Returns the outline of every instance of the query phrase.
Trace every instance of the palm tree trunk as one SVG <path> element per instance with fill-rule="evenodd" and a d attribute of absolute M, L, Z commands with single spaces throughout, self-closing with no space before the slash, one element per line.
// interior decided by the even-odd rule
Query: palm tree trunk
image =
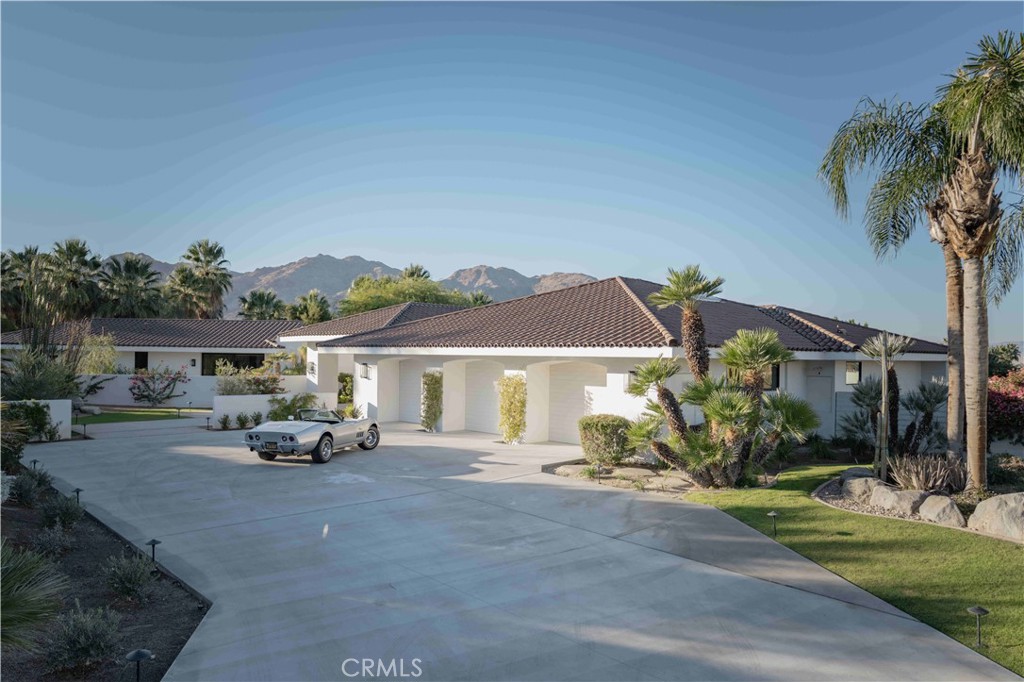
<path fill-rule="evenodd" d="M 899 447 L 899 424 L 900 392 L 897 373 L 894 367 L 887 370 L 888 377 L 889 411 L 888 417 L 889 437 L 889 447 L 890 453 L 898 453 Z"/>
<path fill-rule="evenodd" d="M 684 351 L 690 371 L 696 381 L 700 381 L 708 376 L 709 366 L 709 355 L 705 337 L 705 328 L 702 317 L 697 309 L 684 308 L 682 314 L 682 340 Z"/>
<path fill-rule="evenodd" d="M 947 453 L 963 458 L 964 446 L 964 341 L 963 335 L 964 321 L 964 274 L 960 259 L 949 242 L 943 244 L 943 253 L 945 258 L 946 278 L 947 356 L 947 382 L 948 388 L 946 430 L 948 445 Z"/>
<path fill-rule="evenodd" d="M 663 385 L 658 385 L 656 389 L 657 399 L 665 415 L 670 433 L 680 438 L 684 438 L 687 431 L 687 424 L 678 401 L 672 391 Z"/>
<path fill-rule="evenodd" d="M 963 336 L 964 358 L 964 388 L 967 424 L 966 440 L 968 464 L 972 489 L 983 490 L 987 484 L 986 456 L 987 444 L 987 394 L 988 338 L 987 295 L 983 257 L 971 256 L 963 260 L 964 280 L 964 332 Z"/>

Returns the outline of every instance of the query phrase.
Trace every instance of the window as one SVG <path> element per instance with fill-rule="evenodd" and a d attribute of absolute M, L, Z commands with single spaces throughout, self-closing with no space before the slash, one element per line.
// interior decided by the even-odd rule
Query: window
<path fill-rule="evenodd" d="M 857 361 L 857 362 L 852 361 L 850 362 L 846 362 L 845 377 L 845 385 L 855 385 L 860 383 L 861 377 L 861 362 Z"/>
<path fill-rule="evenodd" d="M 780 386 L 780 365 L 776 364 L 771 367 L 770 372 L 766 372 L 764 386 L 764 390 L 777 390 Z M 742 372 L 729 368 L 727 371 L 727 378 L 729 382 L 738 384 L 742 382 Z"/>
<path fill-rule="evenodd" d="M 148 352 L 135 352 L 135 356 L 134 369 L 139 370 L 144 370 L 148 369 Z"/>
<path fill-rule="evenodd" d="M 214 376 L 216 373 L 216 363 L 221 360 L 229 362 L 238 369 L 247 369 L 258 368 L 262 366 L 265 358 L 265 354 L 243 354 L 221 353 L 202 353 L 202 376 Z"/>

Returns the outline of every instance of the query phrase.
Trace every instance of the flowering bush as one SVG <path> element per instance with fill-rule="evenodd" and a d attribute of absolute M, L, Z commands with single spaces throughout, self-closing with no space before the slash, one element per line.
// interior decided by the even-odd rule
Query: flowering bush
<path fill-rule="evenodd" d="M 173 393 L 178 384 L 188 383 L 190 380 L 183 366 L 180 370 L 171 370 L 167 368 L 156 368 L 152 370 L 139 370 L 129 379 L 129 390 L 135 401 L 153 406 L 158 406 L 173 398 L 184 396 L 185 392 L 178 394 Z"/>
<path fill-rule="evenodd" d="M 1024 368 L 1011 371 L 1005 376 L 997 376 L 989 378 L 988 391 L 988 434 L 990 442 L 994 440 L 1007 440 L 1013 443 L 1024 445 Z"/>

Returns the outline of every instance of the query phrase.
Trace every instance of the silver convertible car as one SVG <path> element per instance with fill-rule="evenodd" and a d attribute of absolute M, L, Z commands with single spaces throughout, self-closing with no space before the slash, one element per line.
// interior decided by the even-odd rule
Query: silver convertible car
<path fill-rule="evenodd" d="M 290 417 L 288 421 L 274 421 L 262 423 L 246 432 L 244 443 L 263 460 L 272 461 L 279 455 L 311 455 L 314 463 L 327 463 L 337 450 L 356 445 L 365 450 L 372 450 L 378 445 L 380 438 L 378 425 L 370 419 L 345 419 L 332 410 L 316 409 L 305 409 L 298 412 L 297 418 Z"/>

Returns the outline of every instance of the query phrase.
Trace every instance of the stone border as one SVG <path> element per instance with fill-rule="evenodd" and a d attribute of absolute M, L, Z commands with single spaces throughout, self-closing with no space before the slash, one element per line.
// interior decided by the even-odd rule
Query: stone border
<path fill-rule="evenodd" d="M 820 504 L 839 511 L 894 521 L 901 521 L 921 524 L 935 528 L 941 528 L 969 533 L 1018 545 L 1024 546 L 1024 541 L 1018 541 L 1007 537 L 989 534 L 974 530 L 967 527 L 961 528 L 950 526 L 946 526 L 918 519 L 899 518 L 839 507 L 831 504 L 819 497 L 820 490 L 837 480 L 842 478 L 838 476 L 827 480 L 817 487 L 810 493 L 810 497 Z"/>

